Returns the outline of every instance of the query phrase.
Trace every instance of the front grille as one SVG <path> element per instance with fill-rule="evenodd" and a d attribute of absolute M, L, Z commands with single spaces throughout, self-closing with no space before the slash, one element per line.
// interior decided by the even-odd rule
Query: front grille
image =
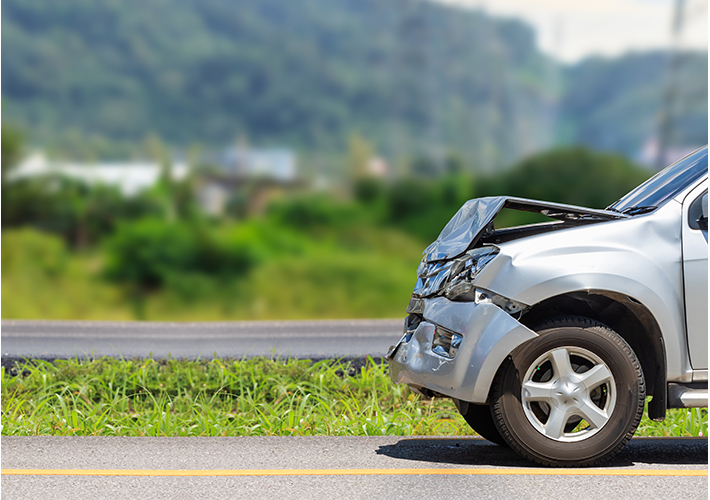
<path fill-rule="evenodd" d="M 414 333 L 420 324 L 423 319 L 422 314 L 409 314 L 405 319 L 403 337 L 402 341 L 406 343 L 410 341 Z"/>

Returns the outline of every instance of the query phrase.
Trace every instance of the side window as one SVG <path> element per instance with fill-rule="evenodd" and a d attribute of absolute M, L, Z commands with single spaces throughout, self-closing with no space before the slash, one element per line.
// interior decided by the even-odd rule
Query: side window
<path fill-rule="evenodd" d="M 703 214 L 702 206 L 703 198 L 709 194 L 707 190 L 695 199 L 691 204 L 688 210 L 688 223 L 691 229 L 697 229 L 695 230 L 703 229 L 707 229 L 707 225 L 701 227 L 700 220 Z"/>

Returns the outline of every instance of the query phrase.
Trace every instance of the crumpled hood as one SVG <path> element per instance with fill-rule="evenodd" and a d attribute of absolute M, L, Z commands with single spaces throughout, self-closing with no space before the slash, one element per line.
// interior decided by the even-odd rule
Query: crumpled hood
<path fill-rule="evenodd" d="M 600 210 L 563 204 L 539 201 L 513 197 L 499 196 L 474 199 L 465 203 L 444 228 L 436 240 L 423 251 L 427 262 L 457 258 L 478 241 L 500 210 L 507 208 L 524 211 L 540 213 L 554 219 L 580 223 L 627 218 L 627 215 L 607 210 Z"/>

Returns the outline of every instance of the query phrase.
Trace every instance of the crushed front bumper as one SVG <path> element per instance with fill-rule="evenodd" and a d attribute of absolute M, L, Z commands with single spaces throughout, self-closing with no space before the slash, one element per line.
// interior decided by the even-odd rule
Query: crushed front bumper
<path fill-rule="evenodd" d="M 472 302 L 453 302 L 441 297 L 431 299 L 424 299 L 423 319 L 413 331 L 405 334 L 387 355 L 392 382 L 406 384 L 420 392 L 424 389 L 465 401 L 482 404 L 486 402 L 492 381 L 499 366 L 515 347 L 538 335 L 493 304 L 476 304 Z M 437 325 L 464 336 L 453 359 L 431 351 Z"/>

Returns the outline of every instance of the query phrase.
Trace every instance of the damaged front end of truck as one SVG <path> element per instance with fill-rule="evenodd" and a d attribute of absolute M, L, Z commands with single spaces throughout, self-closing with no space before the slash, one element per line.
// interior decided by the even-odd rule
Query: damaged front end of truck
<path fill-rule="evenodd" d="M 416 392 L 429 396 L 445 396 L 453 398 L 457 405 L 462 401 L 480 404 L 486 403 L 493 379 L 500 365 L 516 347 L 538 335 L 518 320 L 531 305 L 477 285 L 477 277 L 487 268 L 496 267 L 496 261 L 501 259 L 499 244 L 524 237 L 628 217 L 622 213 L 509 197 L 489 197 L 469 201 L 457 212 L 438 237 L 425 251 L 417 272 L 417 281 L 408 307 L 403 336 L 387 353 L 392 382 L 406 384 Z M 545 215 L 554 221 L 498 230 L 494 226 L 494 218 L 505 208 Z"/>
<path fill-rule="evenodd" d="M 403 336 L 387 353 L 391 378 L 426 396 L 451 397 L 459 412 L 475 432 L 491 442 L 509 446 L 513 451 L 539 465 L 573 467 L 598 465 L 618 453 L 633 436 L 645 411 L 651 420 L 662 421 L 668 408 L 707 407 L 707 147 L 701 148 L 653 176 L 605 210 L 509 197 L 494 197 L 471 200 L 460 209 L 424 253 L 408 308 Z M 548 222 L 498 229 L 494 223 L 504 209 L 547 215 Z"/>

